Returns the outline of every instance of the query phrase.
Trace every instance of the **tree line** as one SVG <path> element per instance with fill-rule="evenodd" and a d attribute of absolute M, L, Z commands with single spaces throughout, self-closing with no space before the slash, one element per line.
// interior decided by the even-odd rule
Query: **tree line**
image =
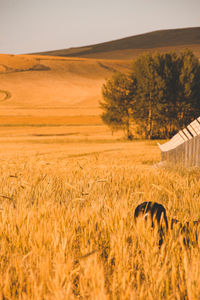
<path fill-rule="evenodd" d="M 130 74 L 115 73 L 110 80 L 109 78 L 102 88 L 103 101 L 99 102 L 103 112 L 101 116 L 104 123 L 108 125 L 113 131 L 123 129 L 128 139 L 133 139 L 135 133 L 145 138 L 169 138 L 176 132 L 184 127 L 193 120 L 200 116 L 200 64 L 198 58 L 193 54 L 191 50 L 186 49 L 178 55 L 176 52 L 147 54 L 141 56 L 132 63 Z"/>

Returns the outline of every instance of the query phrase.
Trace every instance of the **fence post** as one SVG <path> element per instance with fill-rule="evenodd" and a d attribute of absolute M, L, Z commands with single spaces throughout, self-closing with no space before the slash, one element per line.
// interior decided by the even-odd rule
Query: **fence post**
<path fill-rule="evenodd" d="M 186 167 L 193 166 L 200 166 L 200 117 L 199 117 L 188 125 L 187 127 L 180 131 L 172 137 L 169 141 L 162 145 L 158 144 L 161 150 L 161 156 L 162 160 L 166 160 L 172 163 L 173 164 L 181 164 Z"/>
<path fill-rule="evenodd" d="M 200 136 L 197 136 L 196 139 L 196 166 L 199 166 L 200 164 Z"/>

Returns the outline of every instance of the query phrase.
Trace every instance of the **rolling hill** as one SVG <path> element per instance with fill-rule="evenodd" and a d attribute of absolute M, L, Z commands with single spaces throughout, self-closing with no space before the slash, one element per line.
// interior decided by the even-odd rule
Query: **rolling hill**
<path fill-rule="evenodd" d="M 66 58 L 46 56 L 22 55 L 10 55 L 0 54 L 0 124 L 70 124 L 79 124 L 91 122 L 100 123 L 99 112 L 100 114 L 99 103 L 101 96 L 101 88 L 106 78 L 109 78 L 114 72 L 118 71 L 127 72 L 130 68 L 130 62 L 126 61 L 89 59 L 81 58 Z"/>
<path fill-rule="evenodd" d="M 129 72 L 130 69 L 131 59 L 145 51 L 168 51 L 172 49 L 180 50 L 187 47 L 192 48 L 195 53 L 200 56 L 200 27 L 183 29 L 158 31 L 91 46 L 62 50 L 46 52 L 35 55 L 12 55 L 0 54 L 0 125 L 4 126 L 32 124 L 37 125 L 41 124 L 45 125 L 52 124 L 101 124 L 99 102 L 101 99 L 101 89 L 105 79 L 111 77 L 115 71 Z"/>
<path fill-rule="evenodd" d="M 168 30 L 161 30 L 120 39 L 103 43 L 82 47 L 59 50 L 44 52 L 38 54 L 45 55 L 57 56 L 76 57 L 93 58 L 106 59 L 132 59 L 136 57 L 142 53 L 148 51 L 148 52 L 159 51 L 168 51 L 173 50 L 180 51 L 185 48 L 190 48 L 200 59 L 200 26 L 195 28 L 174 29 Z"/>

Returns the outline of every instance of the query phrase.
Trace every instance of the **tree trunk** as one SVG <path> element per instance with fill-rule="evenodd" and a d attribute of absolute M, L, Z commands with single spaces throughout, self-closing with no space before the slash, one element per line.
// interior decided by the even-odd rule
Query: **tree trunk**
<path fill-rule="evenodd" d="M 130 120 L 128 119 L 126 123 L 126 136 L 128 140 L 132 140 L 133 137 L 130 129 Z"/>
<path fill-rule="evenodd" d="M 129 139 L 130 133 L 130 128 L 129 121 L 127 121 L 126 124 L 126 133 L 127 139 Z"/>
<path fill-rule="evenodd" d="M 151 96 L 149 100 L 149 104 L 148 119 L 148 139 L 151 139 L 152 135 L 152 109 Z"/>

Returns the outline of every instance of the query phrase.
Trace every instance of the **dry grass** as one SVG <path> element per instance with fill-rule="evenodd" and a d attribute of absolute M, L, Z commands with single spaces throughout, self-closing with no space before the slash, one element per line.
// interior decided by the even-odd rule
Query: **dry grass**
<path fill-rule="evenodd" d="M 195 242 L 192 230 L 190 248 L 185 248 L 181 237 L 174 232 L 169 233 L 160 252 L 157 245 L 157 237 L 135 228 L 133 217 L 134 210 L 137 204 L 145 200 L 161 202 L 166 207 L 168 215 L 176 217 L 183 221 L 197 219 L 200 214 L 200 181 L 199 172 L 194 170 L 157 169 L 154 164 L 160 160 L 160 154 L 155 142 L 140 141 L 131 143 L 119 141 L 115 138 L 104 144 L 99 138 L 103 131 L 96 132 L 96 140 L 94 139 L 95 127 L 92 134 L 88 132 L 89 139 L 85 142 L 84 130 L 80 132 L 81 138 L 75 135 L 70 142 L 67 135 L 65 143 L 56 136 L 53 143 L 46 143 L 44 136 L 35 137 L 41 144 L 29 142 L 29 135 L 17 142 L 11 138 L 2 144 L 4 149 L 0 154 L 1 164 L 0 173 L 0 196 L 1 202 L 0 225 L 0 299 L 170 299 L 198 299 L 200 292 L 200 240 Z"/>
<path fill-rule="evenodd" d="M 23 56 L 0 56 L 1 68 L 1 88 L 0 157 L 0 299 L 133 299 L 199 299 L 200 291 L 200 235 L 196 242 L 194 227 L 189 235 L 190 245 L 187 249 L 177 230 L 168 233 L 160 252 L 157 245 L 157 236 L 146 230 L 135 228 L 133 217 L 135 207 L 144 200 L 161 202 L 166 208 L 168 215 L 178 218 L 182 222 L 198 219 L 200 214 L 200 178 L 198 170 L 160 169 L 154 166 L 160 159 L 160 152 L 155 141 L 143 141 L 127 142 L 123 140 L 121 132 L 113 135 L 99 121 L 98 94 L 105 76 L 110 75 L 114 66 L 127 71 L 127 65 L 120 62 L 101 62 L 97 60 L 44 58 Z M 29 70 L 37 63 L 48 66 L 50 70 Z M 10 98 L 5 99 L 5 94 L 9 92 Z"/>

